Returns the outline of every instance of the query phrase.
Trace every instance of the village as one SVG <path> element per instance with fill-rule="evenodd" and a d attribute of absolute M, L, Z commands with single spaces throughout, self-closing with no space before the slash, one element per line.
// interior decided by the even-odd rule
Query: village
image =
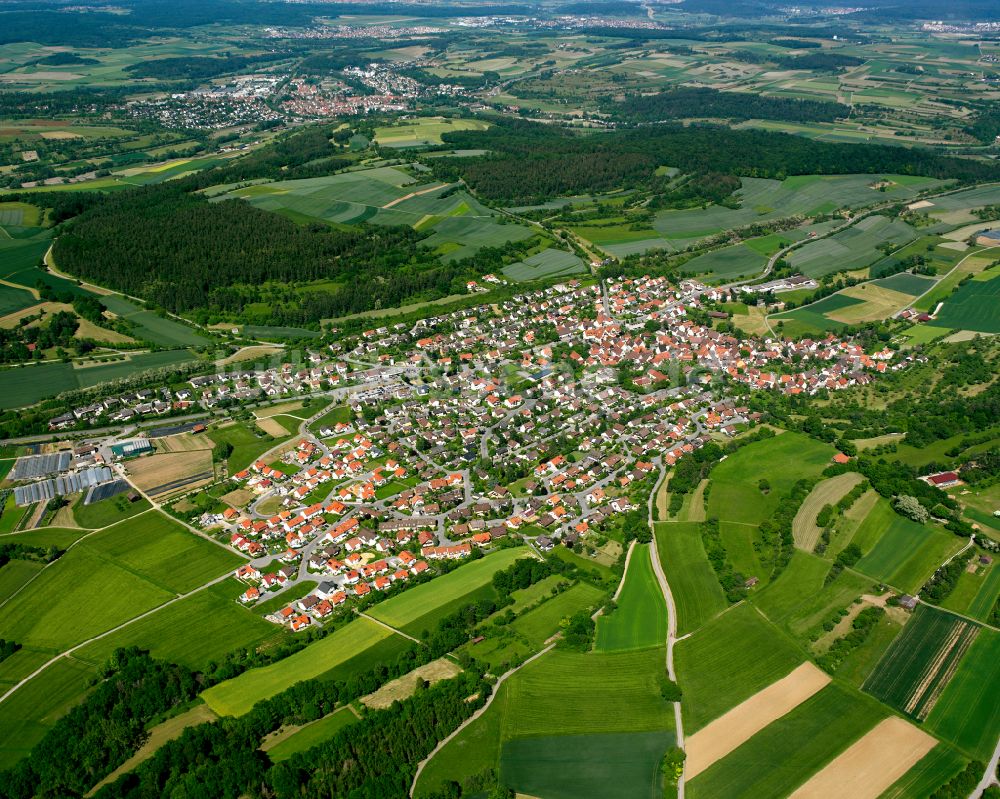
<path fill-rule="evenodd" d="M 103 398 L 50 421 L 54 431 L 83 423 L 123 425 L 119 434 L 77 446 L 77 456 L 55 472 L 84 469 L 98 496 L 129 491 L 135 460 L 153 451 L 149 438 L 203 434 L 213 417 L 151 431 L 137 426 L 143 419 L 186 412 L 227 416 L 231 408 L 309 397 L 340 411 L 316 416 L 248 466 L 220 476 L 224 484 L 246 499 L 191 518 L 197 529 L 249 558 L 233 575 L 246 586 L 238 601 L 249 607 L 268 604 L 267 619 L 297 631 L 321 624 L 340 606 L 368 602 L 408 581 L 424 581 L 485 550 L 527 542 L 540 554 L 562 546 L 592 557 L 608 556 L 608 542 L 620 542 L 627 515 L 642 508 L 658 477 L 685 454 L 748 429 L 761 418 L 744 404 L 748 389 L 811 395 L 869 383 L 880 372 L 904 368 L 910 359 L 888 348 L 868 353 L 858 344 L 829 336 L 823 340 L 739 339 L 710 326 L 721 315 L 708 309 L 732 293 L 688 280 L 675 285 L 663 278 L 645 277 L 589 285 L 573 280 L 492 306 L 476 307 L 418 321 L 376 328 L 305 354 L 302 363 L 193 376 L 182 386 L 159 386 Z M 44 485 L 21 487 L 25 501 L 59 494 L 62 485 L 48 468 Z"/>

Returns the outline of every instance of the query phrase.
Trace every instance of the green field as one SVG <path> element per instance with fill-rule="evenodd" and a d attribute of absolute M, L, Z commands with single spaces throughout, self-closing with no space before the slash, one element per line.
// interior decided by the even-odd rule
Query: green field
<path fill-rule="evenodd" d="M 0 602 L 4 601 L 20 589 L 43 569 L 43 564 L 32 561 L 18 560 L 12 560 L 0 568 Z"/>
<path fill-rule="evenodd" d="M 381 602 L 370 611 L 371 616 L 393 627 L 418 635 L 426 628 L 426 619 L 437 610 L 491 584 L 493 574 L 508 567 L 516 560 L 527 555 L 529 551 L 526 547 L 516 547 L 501 550 L 462 566 L 457 569 Z"/>
<path fill-rule="evenodd" d="M 568 275 L 586 272 L 586 267 L 581 259 L 572 253 L 552 248 L 548 248 L 523 260 L 504 267 L 502 271 L 505 276 L 517 281 L 526 281 L 558 276 Z"/>
<path fill-rule="evenodd" d="M 666 749 L 674 744 L 675 736 L 669 731 L 523 738 L 506 742 L 503 746 L 500 761 L 501 782 L 523 794 L 551 799 L 602 799 L 613 796 L 660 799 L 664 796 L 659 766 Z"/>
<path fill-rule="evenodd" d="M 83 496 L 78 500 L 73 508 L 73 516 L 77 523 L 83 528 L 96 529 L 106 527 L 149 509 L 151 506 L 148 500 L 141 498 L 134 502 L 130 502 L 124 494 L 87 505 L 83 503 Z"/>
<path fill-rule="evenodd" d="M 735 750 L 713 764 L 686 784 L 686 794 L 695 799 L 713 799 L 717 797 L 754 797 L 758 799 L 779 799 L 788 795 L 888 714 L 878 703 L 863 695 L 832 682 L 782 717 L 764 728 Z"/>
<path fill-rule="evenodd" d="M 751 601 L 774 623 L 785 628 L 796 637 L 801 637 L 820 624 L 838 609 L 847 607 L 856 598 L 871 587 L 870 580 L 846 570 L 825 586 L 825 578 L 831 567 L 831 563 L 811 554 L 796 550 L 791 560 L 779 577 L 760 592 L 753 595 Z"/>
<path fill-rule="evenodd" d="M 659 556 L 677 607 L 678 634 L 683 635 L 696 630 L 727 607 L 728 603 L 705 553 L 697 523 L 656 523 L 655 528 Z"/>
<path fill-rule="evenodd" d="M 743 243 L 720 249 L 701 255 L 685 263 L 685 271 L 691 272 L 701 277 L 707 277 L 711 279 L 733 279 L 756 275 L 762 272 L 768 260 L 767 256 L 753 248 L 749 243 Z"/>
<path fill-rule="evenodd" d="M 30 292 L 25 289 L 21 289 L 6 285 L 0 285 L 0 316 L 4 316 L 30 307 L 34 305 L 38 302 Z"/>
<path fill-rule="evenodd" d="M 1000 633 L 990 629 L 983 629 L 960 663 L 957 671 L 928 717 L 926 724 L 929 729 L 962 749 L 977 760 L 988 761 L 1000 733 L 1000 705 L 996 700 L 996 687 L 1000 681 Z"/>
<path fill-rule="evenodd" d="M 665 670 L 665 653 L 662 647 L 621 653 L 579 653 L 557 649 L 524 666 L 501 686 L 488 710 L 459 734 L 431 760 L 421 776 L 416 795 L 423 796 L 446 780 L 461 780 L 489 768 L 498 768 L 506 742 L 521 739 L 536 741 L 554 737 L 587 736 L 673 731 L 671 706 L 660 697 L 659 681 Z M 541 761 L 534 761 L 522 747 L 511 749 L 508 765 L 519 778 L 540 779 L 544 760 L 552 755 L 552 747 L 545 746 L 539 753 Z M 650 770 L 641 774 L 641 793 L 632 795 L 645 795 L 655 776 L 656 757 L 648 759 Z M 608 737 L 604 763 L 613 758 L 620 742 L 617 735 Z M 659 758 L 669 743 L 664 736 Z M 636 774 L 631 766 L 628 773 Z"/>
<path fill-rule="evenodd" d="M 399 636 L 382 626 L 368 619 L 358 618 L 296 653 L 273 664 L 245 672 L 237 677 L 209 688 L 202 695 L 205 702 L 219 715 L 240 715 L 247 712 L 258 702 L 279 693 L 297 682 L 318 677 L 385 639 Z"/>
<path fill-rule="evenodd" d="M 854 270 L 870 265 L 883 256 L 878 247 L 888 245 L 901 246 L 918 237 L 918 232 L 902 221 L 889 219 L 879 215 L 873 215 L 842 231 L 820 240 L 808 243 L 790 253 L 785 259 L 797 270 L 811 277 L 820 277 L 833 272 Z"/>
<path fill-rule="evenodd" d="M 955 749 L 943 743 L 939 743 L 901 778 L 882 794 L 878 799 L 925 799 L 963 768 L 966 761 Z"/>
<path fill-rule="evenodd" d="M 886 500 L 881 500 L 868 518 L 877 518 L 878 523 L 871 523 L 866 519 L 854 536 L 857 541 L 860 537 L 862 551 L 868 550 L 865 555 L 855 566 L 857 570 L 908 593 L 915 593 L 950 554 L 962 547 L 962 540 L 952 534 L 943 532 L 930 525 L 922 525 L 893 513 Z M 869 550 L 871 538 L 875 535 L 879 536 Z"/>
<path fill-rule="evenodd" d="M 804 654 L 787 638 L 769 623 L 750 605 L 743 603 L 697 630 L 691 637 L 679 642 L 674 650 L 678 680 L 684 691 L 683 707 L 685 733 L 691 734 L 763 688 L 788 674 L 805 659 Z"/>
<path fill-rule="evenodd" d="M 28 366 L 0 370 L 0 409 L 14 408 L 35 403 L 63 392 L 90 387 L 103 383 L 131 376 L 139 372 L 190 362 L 195 358 L 188 350 L 174 350 L 122 356 L 118 359 L 82 365 L 58 362 L 49 362 Z"/>
<path fill-rule="evenodd" d="M 279 641 L 287 633 L 253 612 L 233 601 L 233 584 L 224 582 L 186 598 L 79 650 L 75 656 L 98 665 L 106 660 L 117 647 L 137 646 L 164 660 L 182 664 L 194 669 L 206 669 L 211 662 L 222 660 L 227 654 L 242 649 L 254 649 L 263 644 Z"/>
<path fill-rule="evenodd" d="M 163 347 L 199 347 L 208 343 L 208 338 L 190 327 L 174 319 L 141 308 L 131 301 L 117 294 L 101 296 L 101 301 L 111 312 L 135 325 L 134 336 L 139 339 L 146 340 Z"/>
<path fill-rule="evenodd" d="M 476 119 L 424 118 L 412 120 L 404 120 L 397 126 L 382 126 L 375 129 L 377 143 L 383 146 L 397 148 L 414 147 L 428 145 L 438 145 L 442 143 L 441 134 L 453 131 L 472 130 L 486 130 L 490 123 Z"/>
<path fill-rule="evenodd" d="M 24 644 L 61 650 L 108 630 L 220 575 L 242 562 L 241 558 L 188 532 L 158 512 L 149 512 L 89 537 L 75 546 L 42 574 L 5 609 L 0 621 L 0 635 Z"/>
<path fill-rule="evenodd" d="M 229 471 L 233 473 L 246 468 L 255 461 L 262 454 L 280 443 L 281 439 L 275 440 L 269 436 L 262 433 L 259 437 L 243 422 L 236 423 L 211 428 L 206 435 L 215 443 L 227 442 L 233 446 L 233 450 L 228 459 Z"/>
<path fill-rule="evenodd" d="M 311 748 L 321 743 L 358 720 L 357 716 L 348 708 L 343 708 L 314 722 L 307 724 L 291 735 L 267 750 L 268 754 L 272 761 L 277 762 L 288 759 L 294 754 Z"/>
<path fill-rule="evenodd" d="M 826 314 L 852 306 L 862 304 L 862 300 L 842 294 L 835 293 L 809 305 L 776 315 L 772 317 L 775 322 L 784 322 L 783 328 L 787 334 L 793 335 L 801 332 L 818 331 L 822 332 L 838 330 L 844 327 L 844 323 L 828 318 Z"/>
<path fill-rule="evenodd" d="M 943 687 L 948 691 L 949 667 L 962 653 L 964 643 L 978 634 L 981 629 L 950 614 L 921 604 L 916 610 L 901 634 L 897 636 L 863 686 L 864 690 L 897 710 L 918 718 L 923 718 L 929 709 L 928 702 Z M 922 685 L 925 690 L 919 698 L 914 694 Z M 995 647 L 987 646 L 987 652 L 996 655 Z M 956 642 L 955 635 L 964 627 Z"/>
<path fill-rule="evenodd" d="M 721 520 L 755 525 L 759 524 L 774 511 L 782 495 L 787 494 L 798 479 L 818 475 L 829 462 L 834 453 L 834 448 L 802 434 L 788 432 L 743 447 L 712 469 L 711 484 L 707 513 Z M 758 487 L 759 479 L 767 479 L 772 487 L 766 495 Z"/>
<path fill-rule="evenodd" d="M 944 303 L 932 324 L 936 327 L 970 330 L 985 333 L 1000 333 L 1000 273 L 987 280 L 971 280 L 957 289 Z"/>
<path fill-rule="evenodd" d="M 667 615 L 665 601 L 659 584 L 653 571 L 649 545 L 639 544 L 633 551 L 623 587 L 617 601 L 617 608 L 610 614 L 598 618 L 595 645 L 597 651 L 609 652 L 622 651 L 664 645 L 666 641 Z"/>

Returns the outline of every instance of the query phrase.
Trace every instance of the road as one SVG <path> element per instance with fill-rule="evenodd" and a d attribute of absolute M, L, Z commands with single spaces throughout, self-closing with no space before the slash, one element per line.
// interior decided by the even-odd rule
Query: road
<path fill-rule="evenodd" d="M 674 646 L 677 640 L 677 616 L 675 603 L 659 557 L 653 513 L 653 505 L 658 486 L 666 477 L 666 468 L 661 464 L 658 480 L 650 493 L 648 500 L 648 516 L 647 520 L 653 539 L 650 551 L 653 568 L 667 604 L 668 618 L 666 662 L 667 675 L 672 681 L 676 682 L 673 655 Z M 677 746 L 683 750 L 685 746 L 681 708 L 681 702 L 674 702 L 674 710 Z M 683 771 L 677 783 L 677 798 L 684 799 L 685 793 Z"/>

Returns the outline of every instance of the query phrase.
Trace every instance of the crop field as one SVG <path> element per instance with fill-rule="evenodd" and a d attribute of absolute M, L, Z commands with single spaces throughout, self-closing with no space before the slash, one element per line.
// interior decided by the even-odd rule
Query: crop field
<path fill-rule="evenodd" d="M 483 558 L 464 565 L 452 572 L 435 578 L 429 582 L 412 588 L 377 605 L 370 612 L 370 616 L 412 634 L 414 629 L 418 635 L 423 631 L 424 618 L 438 609 L 490 584 L 494 573 L 510 566 L 515 560 L 528 555 L 527 547 L 516 547 L 497 551 Z"/>
<path fill-rule="evenodd" d="M 358 618 L 325 637 L 312 643 L 298 652 L 273 664 L 245 672 L 237 677 L 218 684 L 203 692 L 202 699 L 219 715 L 240 715 L 250 710 L 257 702 L 275 695 L 297 682 L 318 677 L 385 639 L 400 636 L 368 619 Z"/>
<path fill-rule="evenodd" d="M 637 545 L 633 551 L 624 585 L 617 601 L 617 607 L 611 614 L 598 618 L 595 645 L 596 651 L 611 652 L 665 645 L 667 621 L 665 601 L 652 567 L 649 545 Z"/>
<path fill-rule="evenodd" d="M 736 194 L 742 205 L 737 210 L 721 206 L 678 211 L 669 210 L 659 212 L 652 226 L 666 239 L 699 239 L 721 231 L 757 222 L 799 214 L 810 215 L 830 212 L 842 207 L 856 207 L 873 203 L 886 196 L 872 187 L 881 176 L 866 175 L 828 176 L 807 175 L 791 177 L 781 181 L 753 178 L 742 178 L 743 187 Z M 919 179 L 915 182 L 900 179 L 886 193 L 902 200 L 913 196 L 921 189 L 935 185 L 937 181 L 930 179 Z M 838 269 L 821 269 L 817 275 Z"/>
<path fill-rule="evenodd" d="M 144 309 L 119 294 L 109 294 L 101 297 L 101 301 L 110 312 L 136 326 L 135 336 L 161 346 L 172 347 L 202 346 L 207 343 L 207 339 L 192 328 L 171 318 Z"/>
<path fill-rule="evenodd" d="M 901 246 L 918 237 L 918 232 L 902 221 L 889 219 L 879 215 L 873 215 L 862 220 L 852 227 L 821 240 L 807 244 L 789 254 L 786 258 L 794 268 L 811 277 L 821 277 L 826 274 L 841 271 L 848 271 L 865 267 L 882 257 L 879 247 L 886 244 Z"/>
<path fill-rule="evenodd" d="M 820 333 L 838 330 L 844 327 L 844 323 L 834 320 L 832 314 L 863 305 L 865 301 L 836 292 L 812 304 L 771 316 L 773 324 L 782 323 L 782 329 L 786 334 L 795 335 L 806 333 Z"/>
<path fill-rule="evenodd" d="M 968 330 L 985 333 L 1000 333 L 1000 272 L 988 280 L 973 280 L 959 287 L 945 302 L 932 323 L 934 327 Z"/>
<path fill-rule="evenodd" d="M 893 513 L 875 545 L 855 566 L 857 570 L 906 592 L 914 593 L 950 554 L 960 548 L 963 542 L 954 535 L 942 532 L 928 525 L 921 525 Z M 862 525 L 858 533 L 873 531 L 873 526 Z"/>
<path fill-rule="evenodd" d="M 662 799 L 663 789 L 659 766 L 665 752 L 674 742 L 675 736 L 669 731 L 524 738 L 505 742 L 499 763 L 502 782 L 512 787 L 522 795 L 543 796 L 547 799 L 597 799 L 618 795 L 647 799 Z M 606 768 L 609 763 L 615 764 L 613 769 Z"/>
<path fill-rule="evenodd" d="M 834 505 L 864 478 L 852 471 L 820 481 L 812 490 L 803 502 L 793 521 L 793 538 L 797 547 L 807 552 L 813 552 L 823 530 L 816 524 L 816 516 L 825 505 Z"/>
<path fill-rule="evenodd" d="M 467 727 L 432 759 L 422 775 L 416 795 L 423 796 L 445 780 L 463 778 L 498 765 L 505 742 L 517 739 L 652 732 L 673 732 L 673 717 L 669 704 L 660 697 L 659 680 L 665 669 L 665 654 L 662 647 L 621 653 L 578 653 L 557 649 L 525 666 L 502 685 L 489 709 L 478 719 Z"/>
<path fill-rule="evenodd" d="M 872 284 L 913 296 L 920 296 L 935 284 L 935 278 L 903 272 L 872 281 Z"/>
<path fill-rule="evenodd" d="M 98 665 L 104 662 L 117 647 L 137 646 L 166 661 L 183 664 L 193 669 L 205 669 L 211 661 L 220 661 L 226 655 L 239 649 L 254 649 L 263 644 L 281 639 L 287 633 L 233 601 L 232 585 L 222 583 L 186 598 L 79 650 L 75 656 Z"/>
<path fill-rule="evenodd" d="M 43 564 L 31 561 L 17 560 L 11 560 L 0 569 L 0 602 L 3 602 L 19 590 L 42 570 Z"/>
<path fill-rule="evenodd" d="M 830 676 L 807 660 L 784 677 L 771 684 L 689 736 L 684 744 L 687 755 L 685 770 L 686 781 L 693 779 L 745 743 L 766 727 L 791 711 L 830 683 Z"/>
<path fill-rule="evenodd" d="M 908 307 L 913 299 L 912 295 L 872 283 L 864 283 L 845 289 L 841 292 L 841 296 L 850 297 L 861 301 L 860 305 L 853 305 L 839 309 L 827 314 L 831 320 L 850 325 L 856 325 L 860 323 L 885 319 Z"/>
<path fill-rule="evenodd" d="M 358 718 L 350 708 L 342 708 L 316 721 L 303 726 L 290 735 L 273 744 L 265 743 L 264 747 L 272 761 L 277 762 L 288 759 L 294 754 L 311 748 L 330 738 L 338 732 L 356 722 Z"/>
<path fill-rule="evenodd" d="M 414 177 L 399 167 L 377 167 L 340 173 L 332 176 L 260 184 L 237 189 L 230 193 L 212 197 L 215 202 L 236 196 L 266 210 L 282 213 L 296 221 L 324 220 L 344 224 L 367 222 L 373 224 L 406 225 L 431 234 L 422 242 L 426 247 L 435 248 L 449 261 L 472 255 L 484 246 L 496 246 L 529 238 L 536 233 L 521 225 L 500 223 L 498 215 L 464 191 L 452 191 L 453 186 L 437 183 L 419 184 Z"/>
<path fill-rule="evenodd" d="M 715 763 L 686 784 L 686 792 L 694 799 L 728 796 L 752 796 L 761 799 L 776 799 L 787 796 L 853 742 L 869 731 L 886 712 L 875 702 L 834 682 L 770 724 L 728 755 Z"/>
<path fill-rule="evenodd" d="M 864 683 L 863 690 L 904 713 L 923 721 L 934 708 L 958 668 L 963 656 L 978 636 L 981 628 L 956 616 L 921 605 L 914 613 L 913 617 L 889 648 L 874 671 Z"/>
<path fill-rule="evenodd" d="M 769 258 L 745 242 L 706 253 L 684 263 L 685 270 L 710 279 L 733 279 L 761 274 Z"/>
<path fill-rule="evenodd" d="M 728 604 L 717 578 L 708 561 L 697 523 L 657 523 L 655 527 L 659 557 L 677 606 L 677 616 L 678 634 L 684 635 L 697 629 L 726 608 Z"/>
<path fill-rule="evenodd" d="M 523 260 L 504 267 L 502 271 L 505 276 L 517 281 L 524 281 L 535 280 L 543 278 L 575 274 L 585 272 L 586 267 L 581 259 L 575 254 L 551 248 L 549 248 Z"/>
<path fill-rule="evenodd" d="M 453 131 L 472 130 L 486 130 L 490 124 L 481 120 L 469 119 L 423 118 L 415 120 L 403 120 L 399 126 L 385 126 L 376 128 L 376 142 L 382 146 L 399 148 L 429 145 L 438 145 L 442 143 L 441 134 Z"/>
<path fill-rule="evenodd" d="M 943 743 L 939 743 L 904 775 L 882 794 L 880 799 L 924 799 L 962 770 L 967 761 L 952 747 Z"/>
<path fill-rule="evenodd" d="M 162 499 L 178 492 L 191 490 L 214 480 L 214 473 L 211 450 L 206 449 L 181 452 L 167 452 L 146 456 L 129 462 L 127 469 L 129 474 L 138 488 L 155 499 Z"/>
<path fill-rule="evenodd" d="M 914 302 L 914 309 L 930 312 L 936 309 L 939 303 L 947 301 L 960 286 L 958 285 L 969 276 L 977 276 L 983 273 L 995 259 L 996 254 L 1000 251 L 996 247 L 989 250 L 975 250 L 958 262 L 952 271 L 939 280 L 932 290 Z M 945 326 L 942 321 L 941 326 Z"/>
<path fill-rule="evenodd" d="M 1000 731 L 1000 705 L 996 700 L 996 686 L 1000 676 L 1000 635 L 995 630 L 983 629 L 958 666 L 957 670 L 925 722 L 927 727 L 940 736 L 952 742 L 977 759 L 988 761 Z"/>
<path fill-rule="evenodd" d="M 678 643 L 674 652 L 679 682 L 683 685 L 684 697 L 682 704 L 685 733 L 690 734 L 789 672 L 803 661 L 804 656 L 791 641 L 765 620 L 750 606 L 745 604 L 735 607 L 698 630 L 690 637 Z"/>
<path fill-rule="evenodd" d="M 786 629 L 796 637 L 804 637 L 810 630 L 819 625 L 837 609 L 846 607 L 871 586 L 871 582 L 864 577 L 845 570 L 827 585 L 823 583 L 831 567 L 830 563 L 814 555 L 797 551 L 777 579 L 751 598 L 752 603 L 772 622 Z"/>
<path fill-rule="evenodd" d="M 820 473 L 834 453 L 833 448 L 801 434 L 787 432 L 772 438 L 744 446 L 712 470 L 710 477 L 712 485 L 708 503 L 708 515 L 724 520 L 758 525 L 773 512 L 781 496 L 787 493 L 798 479 Z M 758 487 L 759 479 L 767 479 L 772 487 L 766 495 Z"/>
<path fill-rule="evenodd" d="M 12 286 L 0 284 L 0 316 L 6 316 L 10 314 L 30 308 L 37 304 L 36 298 L 26 289 L 16 288 Z"/>
<path fill-rule="evenodd" d="M 88 682 L 97 674 L 93 666 L 78 661 L 63 658 L 55 663 L 36 678 L 26 684 L 0 705 L 0 769 L 6 769 L 25 756 L 45 735 L 58 719 L 84 698 L 89 688 Z"/>

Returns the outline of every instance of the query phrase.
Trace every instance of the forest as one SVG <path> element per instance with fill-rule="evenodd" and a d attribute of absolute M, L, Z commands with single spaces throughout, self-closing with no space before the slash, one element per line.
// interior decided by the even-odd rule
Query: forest
<path fill-rule="evenodd" d="M 849 115 L 850 107 L 834 102 L 775 97 L 741 92 L 727 92 L 701 87 L 681 87 L 655 94 L 632 96 L 622 101 L 608 104 L 606 110 L 622 122 L 649 123 L 691 118 L 759 119 L 804 122 L 831 122 Z"/>
<path fill-rule="evenodd" d="M 729 175 L 783 179 L 789 175 L 873 173 L 903 174 L 969 181 L 996 179 L 1000 174 L 999 165 L 939 155 L 923 149 L 869 144 L 842 144 L 817 141 L 784 133 L 754 130 L 732 130 L 718 125 L 665 125 L 589 135 L 526 121 L 504 120 L 483 131 L 458 131 L 442 134 L 447 149 L 489 149 L 489 155 L 461 158 L 427 158 L 438 179 L 453 181 L 462 178 L 481 196 L 497 202 L 527 204 L 564 194 L 584 194 L 643 184 L 651 180 L 656 166 L 671 166 L 691 174 L 721 173 Z M 513 162 L 535 168 L 512 168 Z"/>
<path fill-rule="evenodd" d="M 288 57 L 282 53 L 270 53 L 252 56 L 223 54 L 219 57 L 191 56 L 183 56 L 144 60 L 126 67 L 125 71 L 139 78 L 151 78 L 163 80 L 181 79 L 200 80 L 251 68 Z"/>

